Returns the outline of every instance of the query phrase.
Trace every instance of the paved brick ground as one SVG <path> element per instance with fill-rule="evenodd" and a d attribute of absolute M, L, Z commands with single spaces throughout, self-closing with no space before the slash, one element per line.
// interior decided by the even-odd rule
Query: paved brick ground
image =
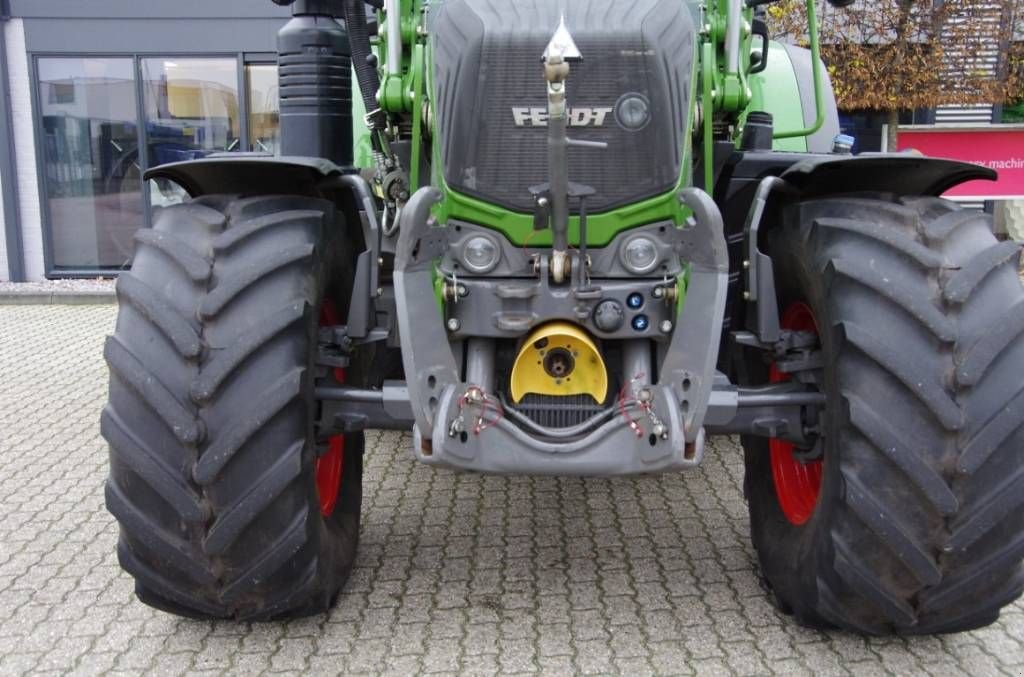
<path fill-rule="evenodd" d="M 118 569 L 114 553 L 116 527 L 102 506 L 106 453 L 96 422 L 105 396 L 106 372 L 100 355 L 103 336 L 113 328 L 114 307 L 7 307 L 0 313 L 0 673 L 49 672 L 201 673 L 344 672 L 550 673 L 843 674 L 1024 675 L 1024 604 L 1010 607 L 996 626 L 972 634 L 922 639 L 874 639 L 804 631 L 773 610 L 759 587 L 740 490 L 743 463 L 732 441 L 716 441 L 702 470 L 687 475 L 607 480 L 484 477 L 436 471 L 415 464 L 406 454 L 408 437 L 397 434 L 370 434 L 361 553 L 354 576 L 331 615 L 285 624 L 246 625 L 184 621 L 153 611 L 134 600 L 130 579 Z"/>

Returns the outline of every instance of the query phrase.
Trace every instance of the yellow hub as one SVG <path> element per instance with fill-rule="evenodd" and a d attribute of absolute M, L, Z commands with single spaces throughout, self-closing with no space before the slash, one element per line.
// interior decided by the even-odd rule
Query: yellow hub
<path fill-rule="evenodd" d="M 511 376 L 511 394 L 514 402 L 519 403 L 526 394 L 565 396 L 569 395 L 590 394 L 598 403 L 605 402 L 608 386 L 607 369 L 596 346 L 589 336 L 580 328 L 567 322 L 553 322 L 537 328 L 527 337 L 516 359 Z"/>

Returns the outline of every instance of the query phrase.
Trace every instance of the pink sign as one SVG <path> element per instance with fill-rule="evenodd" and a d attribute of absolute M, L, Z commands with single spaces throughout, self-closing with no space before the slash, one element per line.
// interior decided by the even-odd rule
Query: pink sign
<path fill-rule="evenodd" d="M 901 127 L 898 135 L 897 150 L 917 150 L 927 156 L 959 160 L 995 170 L 999 175 L 998 181 L 971 181 L 956 187 L 946 193 L 945 197 L 994 200 L 1017 198 L 1024 198 L 1024 127 L 994 125 L 990 127 Z"/>

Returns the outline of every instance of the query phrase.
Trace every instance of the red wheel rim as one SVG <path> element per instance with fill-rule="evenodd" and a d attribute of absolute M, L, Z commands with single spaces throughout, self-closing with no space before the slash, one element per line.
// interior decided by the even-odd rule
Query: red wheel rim
<path fill-rule="evenodd" d="M 338 498 L 343 469 L 344 447 L 344 435 L 338 435 L 328 438 L 328 451 L 316 461 L 316 484 L 319 497 L 321 513 L 324 517 L 329 517 L 334 511 Z"/>
<path fill-rule="evenodd" d="M 780 508 L 789 522 L 798 526 L 807 522 L 813 515 L 820 493 L 822 479 L 823 463 L 820 459 L 808 462 L 802 462 L 795 458 L 793 443 L 777 439 L 769 439 L 769 446 L 773 479 Z M 781 328 L 799 331 L 818 332 L 813 313 L 807 303 L 795 302 L 786 309 L 781 320 Z M 769 379 L 773 384 L 789 380 L 789 375 L 781 372 L 774 363 L 770 368 Z"/>
<path fill-rule="evenodd" d="M 343 472 L 344 450 L 344 435 L 337 435 L 329 437 L 327 452 L 317 459 L 315 473 L 315 479 L 322 516 L 329 517 L 333 512 L 337 503 Z M 335 304 L 329 299 L 324 299 L 321 305 L 320 318 L 320 326 L 331 326 L 340 324 L 339 315 Z M 344 383 L 344 368 L 336 367 L 333 371 L 336 380 L 340 383 Z"/>

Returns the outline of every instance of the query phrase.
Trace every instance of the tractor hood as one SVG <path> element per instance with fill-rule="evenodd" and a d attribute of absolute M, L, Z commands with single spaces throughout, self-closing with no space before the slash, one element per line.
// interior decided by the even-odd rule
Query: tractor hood
<path fill-rule="evenodd" d="M 569 150 L 569 180 L 595 188 L 597 194 L 587 200 L 588 212 L 603 211 L 669 191 L 679 181 L 688 113 L 695 35 L 690 11 L 681 0 L 512 0 L 450 0 L 432 5 L 430 23 L 434 89 L 432 99 L 444 178 L 451 189 L 512 210 L 528 213 L 534 207 L 529 188 L 548 181 L 546 87 L 540 58 L 562 16 L 582 55 L 582 63 L 573 63 L 567 85 L 570 139 L 607 142 L 607 149 L 573 148 Z"/>

